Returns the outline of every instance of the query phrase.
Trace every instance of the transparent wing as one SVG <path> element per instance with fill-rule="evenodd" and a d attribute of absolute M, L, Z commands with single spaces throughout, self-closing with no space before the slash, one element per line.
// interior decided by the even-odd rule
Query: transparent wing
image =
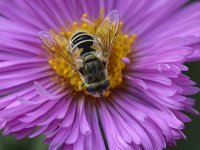
<path fill-rule="evenodd" d="M 104 61 L 108 62 L 108 59 L 110 55 L 110 53 L 112 49 L 114 41 L 116 37 L 117 33 L 119 29 L 119 15 L 117 11 L 116 10 L 112 10 L 108 15 L 103 21 L 98 28 L 95 34 L 95 39 L 96 39 L 98 43 L 101 48 L 100 47 L 101 54 L 103 57 Z"/>
<path fill-rule="evenodd" d="M 60 58 L 73 67 L 73 69 L 77 70 L 76 67 L 76 65 L 73 59 L 73 57 L 70 51 L 69 50 L 68 43 L 66 39 L 64 37 L 57 35 L 49 33 L 49 32 L 42 31 L 40 32 L 39 33 L 40 38 L 43 43 L 52 54 L 55 55 Z"/>

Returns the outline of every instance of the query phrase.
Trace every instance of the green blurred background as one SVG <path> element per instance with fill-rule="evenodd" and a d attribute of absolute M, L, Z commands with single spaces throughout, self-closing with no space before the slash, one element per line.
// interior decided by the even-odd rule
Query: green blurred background
<path fill-rule="evenodd" d="M 193 116 L 189 115 L 192 119 L 193 120 L 191 123 L 187 123 L 186 126 L 186 130 L 185 128 L 184 132 L 187 137 L 187 140 L 181 140 L 177 141 L 177 146 L 172 148 L 168 148 L 167 150 L 200 150 L 200 116 Z M 41 136 L 34 139 L 28 139 L 28 138 L 21 140 L 17 141 L 13 136 L 1 136 L 0 134 L 0 150 L 47 150 L 49 146 L 42 144 L 42 142 L 44 139 L 45 138 Z M 187 74 L 192 80 L 197 82 L 197 86 L 200 87 L 200 62 L 194 62 L 196 63 L 191 63 L 187 64 L 190 70 L 184 74 Z M 193 97 L 197 99 L 195 108 L 199 111 L 200 111 L 200 93 L 193 96 Z M 194 1 L 196 0 L 191 0 Z"/>

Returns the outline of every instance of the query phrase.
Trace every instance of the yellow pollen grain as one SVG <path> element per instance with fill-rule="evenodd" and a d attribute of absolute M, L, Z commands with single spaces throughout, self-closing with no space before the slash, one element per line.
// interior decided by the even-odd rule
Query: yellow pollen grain
<path fill-rule="evenodd" d="M 123 21 L 122 23 L 120 20 L 119 31 L 112 49 L 108 65 L 108 76 L 110 83 L 110 87 L 106 94 L 105 93 L 105 97 L 109 96 L 111 91 L 115 88 L 119 86 L 123 81 L 123 71 L 125 67 L 125 63 L 121 61 L 122 58 L 127 57 L 131 51 L 131 47 L 136 37 L 136 35 L 134 34 L 130 36 L 122 33 L 121 29 L 123 25 Z M 83 85 L 83 83 L 79 76 L 77 72 L 72 69 L 71 67 L 58 57 L 54 56 L 55 57 L 49 57 L 49 61 L 48 62 L 58 75 L 58 77 L 53 80 L 58 80 L 59 79 L 58 83 L 62 86 L 70 85 L 72 89 L 76 92 L 83 92 L 86 94 L 88 94 Z M 68 40 L 73 35 L 71 34 L 78 31 L 76 30 L 83 30 L 90 33 L 90 34 L 94 34 L 94 29 L 93 25 L 92 25 L 86 21 L 83 20 L 79 23 L 75 21 L 72 25 L 68 27 L 68 31 L 65 30 L 65 28 L 61 28 L 59 34 L 66 37 Z M 97 29 L 98 27 L 102 21 L 103 16 L 102 18 L 103 13 L 101 13 L 101 14 L 97 20 L 93 21 L 95 25 Z M 85 12 L 82 16 L 82 18 L 87 18 L 87 14 Z M 55 31 L 51 29 L 50 31 L 51 33 L 55 33 Z"/>
<path fill-rule="evenodd" d="M 87 18 L 87 14 L 85 12 L 82 16 L 82 18 Z"/>
<path fill-rule="evenodd" d="M 72 24 L 75 26 L 77 26 L 77 22 L 76 21 Z"/>
<path fill-rule="evenodd" d="M 70 36 L 72 34 L 69 30 L 67 33 L 67 36 Z"/>
<path fill-rule="evenodd" d="M 88 26 L 87 25 L 85 22 L 82 26 L 83 30 L 84 29 Z"/>

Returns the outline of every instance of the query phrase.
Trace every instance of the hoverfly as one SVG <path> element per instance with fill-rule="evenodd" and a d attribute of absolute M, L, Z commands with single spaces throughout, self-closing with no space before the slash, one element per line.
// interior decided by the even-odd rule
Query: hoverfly
<path fill-rule="evenodd" d="M 76 71 L 77 71 L 80 77 L 83 82 L 88 93 L 96 97 L 103 97 L 105 92 L 109 89 L 110 83 L 108 77 L 108 71 L 107 67 L 110 55 L 113 45 L 115 39 L 119 29 L 119 15 L 117 11 L 113 9 L 105 18 L 100 25 L 95 31 L 94 36 L 85 31 L 78 31 L 72 34 L 71 38 L 68 41 L 66 38 L 59 35 L 52 34 L 48 32 L 42 31 L 39 34 L 40 38 L 43 43 L 48 49 L 51 52 L 58 57 L 62 59 L 72 67 Z M 64 46 L 64 49 L 60 48 Z"/>

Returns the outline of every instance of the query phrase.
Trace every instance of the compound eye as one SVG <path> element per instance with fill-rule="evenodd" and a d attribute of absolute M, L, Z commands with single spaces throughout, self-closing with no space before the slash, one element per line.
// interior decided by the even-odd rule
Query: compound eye
<path fill-rule="evenodd" d="M 89 93 L 95 93 L 97 89 L 98 88 L 94 85 L 88 85 L 87 84 L 86 89 Z"/>

